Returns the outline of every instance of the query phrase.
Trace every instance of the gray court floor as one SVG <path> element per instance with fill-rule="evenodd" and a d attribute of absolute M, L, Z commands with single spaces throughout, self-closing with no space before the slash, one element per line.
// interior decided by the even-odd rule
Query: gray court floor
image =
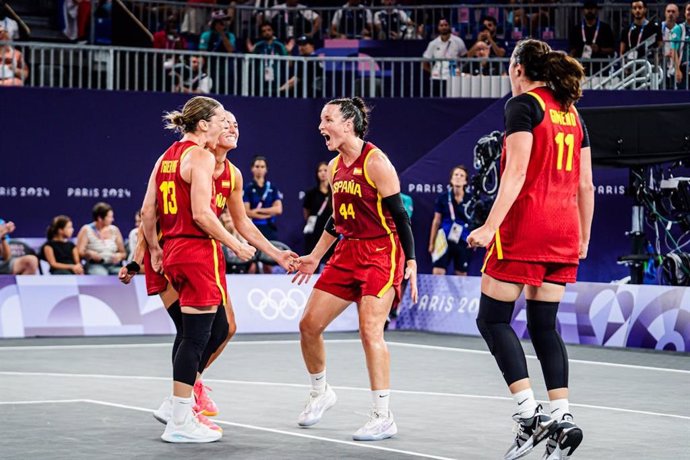
<path fill-rule="evenodd" d="M 170 445 L 159 440 L 164 427 L 150 415 L 170 389 L 170 337 L 0 340 L 0 459 L 99 459 L 122 458 L 169 459 L 173 458 L 304 459 L 410 459 L 414 458 L 459 459 L 500 459 L 511 442 L 513 405 L 494 362 L 479 338 L 395 332 L 386 334 L 392 356 L 392 407 L 400 432 L 395 438 L 376 443 L 355 443 L 350 435 L 365 422 L 370 400 L 363 352 L 356 333 L 327 335 L 328 379 L 340 399 L 317 426 L 304 430 L 295 425 L 309 389 L 296 334 L 238 336 L 204 377 L 221 411 L 216 420 L 224 429 L 224 438 L 218 443 L 203 445 Z M 584 432 L 584 441 L 573 458 L 592 459 L 667 459 L 690 458 L 690 357 L 686 354 L 570 346 L 571 368 L 571 409 Z M 546 398 L 537 360 L 532 356 L 528 361 L 538 399 Z M 544 449 L 541 445 L 526 458 L 541 458 Z"/>

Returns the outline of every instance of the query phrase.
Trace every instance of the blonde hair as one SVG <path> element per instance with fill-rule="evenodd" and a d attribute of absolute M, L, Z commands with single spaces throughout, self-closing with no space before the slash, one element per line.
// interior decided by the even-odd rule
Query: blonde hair
<path fill-rule="evenodd" d="M 199 121 L 204 120 L 209 121 L 213 115 L 214 110 L 222 106 L 221 104 L 213 98 L 202 96 L 196 96 L 187 101 L 181 112 L 179 111 L 166 112 L 163 118 L 166 121 L 165 128 L 182 133 L 191 133 L 196 131 L 198 126 Z"/>

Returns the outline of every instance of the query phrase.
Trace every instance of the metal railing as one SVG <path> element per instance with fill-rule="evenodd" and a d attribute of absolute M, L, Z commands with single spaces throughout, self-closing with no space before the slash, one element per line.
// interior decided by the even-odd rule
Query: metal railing
<path fill-rule="evenodd" d="M 229 29 L 239 39 L 254 39 L 260 36 L 259 26 L 264 19 L 272 24 L 279 39 L 285 41 L 303 34 L 310 34 L 319 39 L 336 37 L 388 39 L 411 39 L 428 40 L 435 36 L 437 23 L 442 18 L 448 19 L 455 34 L 466 40 L 473 40 L 481 29 L 483 16 L 494 16 L 498 22 L 498 38 L 504 40 L 517 40 L 527 36 L 549 40 L 568 40 L 571 29 L 582 20 L 581 2 L 551 3 L 540 4 L 530 3 L 502 4 L 498 3 L 466 4 L 459 2 L 454 5 L 395 6 L 395 13 L 390 7 L 376 6 L 346 10 L 349 14 L 338 13 L 343 7 L 309 6 L 305 8 L 258 8 L 246 5 L 227 6 L 223 11 L 228 15 Z M 218 9 L 220 5 L 210 4 L 195 4 L 191 6 L 182 0 L 121 0 L 152 33 L 162 28 L 167 16 L 177 16 L 182 32 L 197 36 L 208 27 L 212 11 Z M 630 2 L 600 4 L 599 18 L 617 31 L 630 22 Z M 664 4 L 649 4 L 648 17 L 663 19 Z M 334 17 L 337 23 L 333 29 Z M 314 5 L 319 2 L 306 2 Z"/>
<path fill-rule="evenodd" d="M 366 56 L 340 57 L 325 56 L 301 57 L 269 55 L 212 53 L 203 52 L 25 42 L 7 43 L 24 58 L 2 66 L 0 73 L 0 83 L 38 87 L 174 92 L 267 97 L 322 97 L 327 98 L 359 95 L 369 97 L 501 97 L 511 91 L 507 74 L 509 58 L 464 58 L 460 60 L 411 58 L 385 58 Z M 669 69 L 669 60 L 646 42 L 647 48 L 638 55 L 649 58 L 623 61 L 589 60 L 584 63 L 591 68 L 598 66 L 601 70 L 587 80 L 585 89 L 664 89 L 673 87 L 673 83 L 661 69 Z M 685 63 L 686 76 L 689 70 Z M 684 85 L 687 90 L 687 76 Z"/>

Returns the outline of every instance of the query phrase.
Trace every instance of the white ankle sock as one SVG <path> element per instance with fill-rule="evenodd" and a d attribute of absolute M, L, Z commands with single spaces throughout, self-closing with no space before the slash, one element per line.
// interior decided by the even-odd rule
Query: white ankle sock
<path fill-rule="evenodd" d="M 528 389 L 520 391 L 516 393 L 512 394 L 512 396 L 518 408 L 517 413 L 522 417 L 531 417 L 536 409 L 537 405 L 532 389 L 528 387 Z"/>
<path fill-rule="evenodd" d="M 549 402 L 550 413 L 550 417 L 558 421 L 560 421 L 564 414 L 570 413 L 569 408 L 569 403 L 568 399 L 556 399 Z"/>
<path fill-rule="evenodd" d="M 194 397 L 186 398 L 172 396 L 172 417 L 175 424 L 178 425 L 183 424 L 188 414 L 192 412 L 192 407 L 194 403 Z"/>
<path fill-rule="evenodd" d="M 325 392 L 326 386 L 326 371 L 325 368 L 322 372 L 314 374 L 310 374 L 311 384 L 311 388 L 316 391 L 320 394 Z"/>
<path fill-rule="evenodd" d="M 389 388 L 384 390 L 372 390 L 371 394 L 374 407 L 377 413 L 387 414 L 389 410 L 390 392 Z"/>

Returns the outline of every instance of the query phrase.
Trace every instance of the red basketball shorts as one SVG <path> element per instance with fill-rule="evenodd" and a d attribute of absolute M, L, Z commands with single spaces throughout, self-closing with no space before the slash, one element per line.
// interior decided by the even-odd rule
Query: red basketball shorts
<path fill-rule="evenodd" d="M 512 283 L 525 284 L 538 287 L 545 282 L 552 282 L 557 284 L 576 283 L 578 264 L 554 262 L 535 262 L 515 260 L 498 259 L 496 252 L 490 249 L 487 251 L 482 272 L 498 280 Z"/>
<path fill-rule="evenodd" d="M 210 238 L 174 238 L 165 241 L 163 267 L 166 276 L 179 295 L 181 306 L 202 307 L 208 307 L 222 304 L 227 305 L 227 291 L 225 273 L 225 262 L 220 243 Z"/>
<path fill-rule="evenodd" d="M 152 266 L 150 253 L 147 248 L 145 252 L 143 261 L 145 270 L 145 279 L 147 294 L 150 296 L 159 294 L 165 291 L 168 285 L 168 280 L 162 275 L 154 271 Z"/>
<path fill-rule="evenodd" d="M 359 302 L 363 296 L 371 295 L 380 298 L 392 287 L 395 291 L 394 306 L 398 304 L 401 298 L 401 285 L 404 274 L 404 255 L 397 235 L 393 234 L 373 239 L 344 239 L 338 242 L 335 251 L 314 287 L 343 299 L 355 302 Z"/>

